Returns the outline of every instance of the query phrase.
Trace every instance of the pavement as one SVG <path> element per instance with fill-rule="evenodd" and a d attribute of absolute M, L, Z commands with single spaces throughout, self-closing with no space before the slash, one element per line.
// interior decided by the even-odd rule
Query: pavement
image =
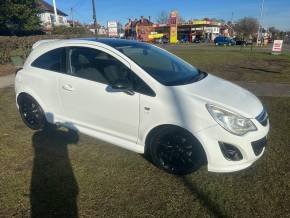
<path fill-rule="evenodd" d="M 14 74 L 10 74 L 6 76 L 0 76 L 0 88 L 4 88 L 10 86 L 12 86 L 14 83 L 15 76 Z"/>
<path fill-rule="evenodd" d="M 233 82 L 246 89 L 258 96 L 262 96 L 281 97 L 290 97 L 290 84 L 276 83 L 269 83 L 265 82 L 259 83 L 254 82 L 238 81 L 233 81 Z M 9 74 L 11 75 L 4 76 L 0 76 L 0 88 L 4 88 L 6 87 L 13 86 L 14 85 L 14 81 L 15 75 L 13 74 Z"/>

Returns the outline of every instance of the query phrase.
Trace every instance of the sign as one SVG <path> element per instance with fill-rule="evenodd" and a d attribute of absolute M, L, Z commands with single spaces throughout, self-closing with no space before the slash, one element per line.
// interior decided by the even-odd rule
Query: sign
<path fill-rule="evenodd" d="M 274 40 L 272 51 L 274 53 L 281 53 L 282 51 L 283 40 Z"/>
<path fill-rule="evenodd" d="M 170 43 L 176 43 L 177 41 L 177 13 L 176 11 L 172 11 L 170 15 L 169 21 L 170 27 Z"/>
<path fill-rule="evenodd" d="M 176 43 L 177 41 L 177 27 L 175 26 L 171 26 L 170 29 L 170 43 Z"/>
<path fill-rule="evenodd" d="M 215 21 L 203 20 L 193 20 L 192 23 L 194 25 L 208 25 L 221 26 L 221 23 Z"/>
<path fill-rule="evenodd" d="M 108 21 L 107 25 L 108 29 L 108 36 L 111 37 L 117 37 L 118 35 L 118 23 L 115 21 Z"/>

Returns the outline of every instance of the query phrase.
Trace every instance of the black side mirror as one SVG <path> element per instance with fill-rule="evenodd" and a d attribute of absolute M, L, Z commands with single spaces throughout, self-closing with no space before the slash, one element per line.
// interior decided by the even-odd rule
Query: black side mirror
<path fill-rule="evenodd" d="M 110 85 L 112 89 L 117 91 L 124 92 L 130 95 L 134 95 L 133 87 L 131 82 L 127 79 L 121 79 L 117 80 L 113 83 Z"/>

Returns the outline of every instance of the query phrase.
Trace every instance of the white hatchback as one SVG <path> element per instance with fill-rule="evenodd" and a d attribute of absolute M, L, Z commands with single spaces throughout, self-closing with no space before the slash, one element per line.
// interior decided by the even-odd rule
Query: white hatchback
<path fill-rule="evenodd" d="M 199 168 L 203 163 L 207 163 L 208 171 L 221 172 L 230 172 L 240 170 L 249 166 L 262 156 L 266 142 L 266 138 L 269 131 L 269 124 L 268 115 L 260 101 L 251 93 L 229 82 L 199 70 L 169 52 L 150 44 L 133 41 L 114 39 L 73 39 L 71 40 L 45 40 L 35 43 L 31 53 L 27 59 L 22 70 L 17 73 L 15 83 L 17 105 L 24 123 L 29 127 L 36 130 L 43 129 L 52 124 L 66 127 L 136 152 L 146 154 L 154 164 L 170 173 L 179 174 L 189 173 Z"/>

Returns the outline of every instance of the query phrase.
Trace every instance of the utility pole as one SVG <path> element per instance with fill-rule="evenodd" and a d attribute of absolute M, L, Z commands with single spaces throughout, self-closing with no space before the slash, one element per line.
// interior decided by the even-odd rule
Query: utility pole
<path fill-rule="evenodd" d="M 71 8 L 71 13 L 72 27 L 76 26 L 75 25 L 74 23 L 73 12 L 73 8 Z"/>
<path fill-rule="evenodd" d="M 96 17 L 95 4 L 95 0 L 92 0 L 93 12 L 94 27 L 95 31 L 95 35 L 97 35 L 97 24 Z"/>
<path fill-rule="evenodd" d="M 257 37 L 257 46 L 260 38 L 261 26 L 263 14 L 264 6 L 264 0 L 262 0 L 261 10 L 260 15 L 259 25 Z"/>
<path fill-rule="evenodd" d="M 53 0 L 54 13 L 55 19 L 55 24 L 57 27 L 58 23 L 58 17 L 57 13 L 56 4 L 55 0 Z"/>

